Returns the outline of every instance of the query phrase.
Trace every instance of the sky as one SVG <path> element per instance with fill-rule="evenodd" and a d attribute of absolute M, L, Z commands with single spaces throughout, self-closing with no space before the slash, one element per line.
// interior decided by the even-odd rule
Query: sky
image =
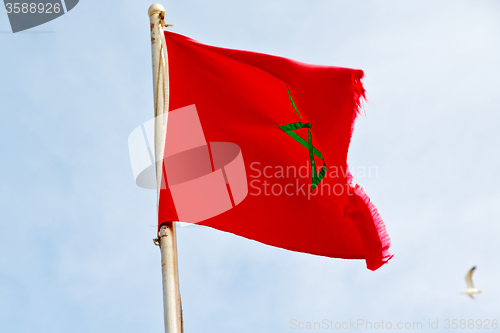
<path fill-rule="evenodd" d="M 316 64 L 364 69 L 367 93 L 366 116 L 357 119 L 348 159 L 355 181 L 363 186 L 380 212 L 392 241 L 393 260 L 375 272 L 367 270 L 364 261 L 332 259 L 273 248 L 241 237 L 202 227 L 178 229 L 179 272 L 185 332 L 282 332 L 311 331 L 292 327 L 294 322 L 357 321 L 404 323 L 423 322 L 423 329 L 410 331 L 445 331 L 446 319 L 500 320 L 500 242 L 499 105 L 500 45 L 500 3 L 495 0 L 460 1 L 341 0 L 172 1 L 163 1 L 170 30 L 211 45 L 262 52 Z M 155 237 L 156 192 L 135 186 L 127 144 L 129 133 L 154 115 L 148 9 L 151 3 L 141 0 L 105 1 L 81 0 L 73 10 L 55 20 L 21 33 L 12 34 L 6 12 L 0 10 L 0 170 L 3 175 L 0 185 L 0 332 L 163 332 L 160 252 L 151 240 Z M 472 300 L 461 294 L 467 270 L 476 265 L 475 284 L 486 292 Z M 364 175 L 359 171 L 369 167 L 377 171 Z M 438 329 L 428 330 L 429 321 L 438 323 Z M 366 327 L 341 331 L 364 331 Z"/>

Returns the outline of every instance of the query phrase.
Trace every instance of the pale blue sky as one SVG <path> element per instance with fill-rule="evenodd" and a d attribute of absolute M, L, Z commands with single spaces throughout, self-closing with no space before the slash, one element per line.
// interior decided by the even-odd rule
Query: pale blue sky
<path fill-rule="evenodd" d="M 402 1 L 398 0 L 220 1 L 165 1 L 167 23 L 175 24 L 172 30 L 208 44 L 268 53 L 312 63 L 364 69 L 367 93 L 366 118 L 358 118 L 348 160 L 355 166 L 378 166 L 378 177 L 357 179 L 378 207 L 392 239 L 393 260 L 376 272 L 367 271 L 364 262 L 332 259 L 286 251 L 213 230 L 201 228 L 181 228 L 178 235 L 180 280 L 186 332 L 291 332 L 290 319 L 305 321 L 362 319 L 398 322 L 439 320 L 441 326 L 445 319 L 500 319 L 500 268 L 498 264 L 500 226 L 499 89 L 500 61 L 500 3 L 496 1 Z M 151 2 L 141 0 L 115 1 L 82 0 L 71 12 L 53 21 L 22 33 L 11 34 L 6 12 L 0 12 L 0 170 L 3 178 L 0 184 L 0 332 L 163 332 L 159 252 L 150 239 L 155 238 L 155 193 L 135 186 L 126 145 L 129 132 L 151 117 L 153 104 L 148 8 Z M 475 282 L 486 292 L 474 301 L 457 293 L 465 287 L 464 274 L 476 264 Z"/>

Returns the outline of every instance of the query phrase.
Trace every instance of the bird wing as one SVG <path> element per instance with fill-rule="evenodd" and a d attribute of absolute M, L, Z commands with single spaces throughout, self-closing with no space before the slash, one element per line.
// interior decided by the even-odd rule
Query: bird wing
<path fill-rule="evenodd" d="M 466 275 L 465 278 L 466 284 L 468 289 L 469 288 L 474 288 L 473 282 L 472 279 L 472 275 L 476 267 L 472 267 Z"/>

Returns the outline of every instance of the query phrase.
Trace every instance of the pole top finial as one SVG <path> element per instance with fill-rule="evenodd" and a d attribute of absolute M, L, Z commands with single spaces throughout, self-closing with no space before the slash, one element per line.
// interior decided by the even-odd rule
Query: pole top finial
<path fill-rule="evenodd" d="M 150 17 L 155 14 L 159 14 L 161 13 L 164 17 L 165 11 L 164 7 L 160 4 L 159 3 L 155 3 L 151 5 L 148 11 L 148 13 L 149 17 Z"/>

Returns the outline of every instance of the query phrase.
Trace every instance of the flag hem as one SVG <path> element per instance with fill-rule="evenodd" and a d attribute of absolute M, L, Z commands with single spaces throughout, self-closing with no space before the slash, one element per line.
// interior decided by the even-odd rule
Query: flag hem
<path fill-rule="evenodd" d="M 353 186 L 353 177 L 348 168 L 347 175 L 347 180 L 350 187 L 354 190 L 354 194 L 362 199 L 369 210 L 381 244 L 381 257 L 379 263 L 369 263 L 366 257 L 367 268 L 374 271 L 389 261 L 394 256 L 389 252 L 390 244 L 390 238 L 387 232 L 386 227 L 377 209 L 362 187 L 357 184 Z M 352 75 L 352 85 L 354 108 L 353 117 L 351 127 L 351 139 L 354 131 L 355 122 L 358 116 L 361 115 L 361 111 L 364 111 L 363 102 L 366 101 L 366 91 L 363 86 L 362 80 L 364 76 L 364 72 L 360 70 L 358 71 L 354 71 Z"/>

